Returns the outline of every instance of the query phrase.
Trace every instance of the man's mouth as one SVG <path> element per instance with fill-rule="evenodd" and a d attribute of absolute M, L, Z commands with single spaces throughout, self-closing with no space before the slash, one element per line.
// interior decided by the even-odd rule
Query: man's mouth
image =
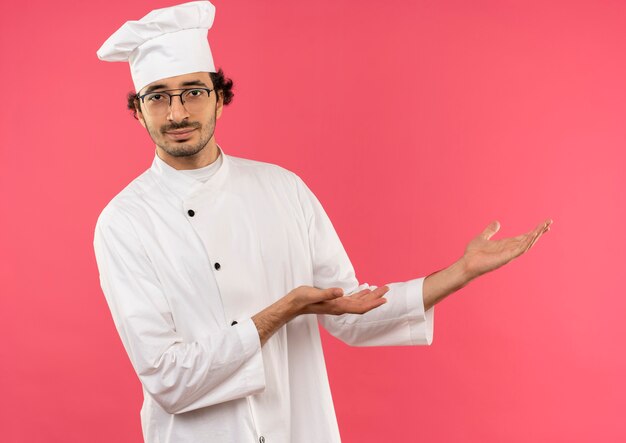
<path fill-rule="evenodd" d="M 164 132 L 170 137 L 176 140 L 184 139 L 189 137 L 193 131 L 197 128 L 183 128 L 185 129 L 173 130 Z"/>

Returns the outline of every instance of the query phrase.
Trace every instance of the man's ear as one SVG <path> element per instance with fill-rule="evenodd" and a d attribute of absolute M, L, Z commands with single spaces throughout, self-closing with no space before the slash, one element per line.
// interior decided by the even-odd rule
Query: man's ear
<path fill-rule="evenodd" d="M 219 119 L 222 113 L 223 107 L 223 90 L 218 90 L 217 93 L 216 113 L 216 118 Z"/>
<path fill-rule="evenodd" d="M 135 101 L 135 107 L 137 120 L 139 120 L 140 124 L 145 128 L 146 128 L 146 124 L 142 113 L 138 101 Z"/>

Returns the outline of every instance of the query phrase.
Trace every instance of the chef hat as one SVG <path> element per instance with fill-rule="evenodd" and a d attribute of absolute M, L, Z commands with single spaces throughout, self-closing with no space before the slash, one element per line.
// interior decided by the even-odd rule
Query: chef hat
<path fill-rule="evenodd" d="M 98 58 L 105 61 L 129 61 L 132 79 L 137 92 L 150 83 L 160 79 L 195 72 L 216 72 L 206 34 L 214 22 L 215 6 L 208 1 L 194 1 L 176 6 L 154 10 L 138 21 L 128 21 L 112 35 L 105 42 L 97 52 Z"/>

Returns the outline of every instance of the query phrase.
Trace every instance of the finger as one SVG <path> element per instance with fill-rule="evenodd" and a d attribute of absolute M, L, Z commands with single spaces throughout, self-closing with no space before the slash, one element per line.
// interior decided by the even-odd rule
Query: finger
<path fill-rule="evenodd" d="M 331 288 L 332 294 L 333 297 L 335 298 L 342 297 L 344 294 L 344 292 L 342 288 Z"/>
<path fill-rule="evenodd" d="M 375 300 L 379 299 L 385 295 L 390 289 L 388 286 L 381 286 L 383 287 L 379 287 L 372 291 L 367 294 L 364 298 L 366 300 Z"/>
<path fill-rule="evenodd" d="M 374 300 L 362 300 L 357 303 L 353 303 L 348 306 L 344 307 L 344 309 L 341 313 L 363 314 L 372 310 L 386 303 L 388 301 L 384 298 L 379 298 Z"/>
<path fill-rule="evenodd" d="M 550 219 L 546 221 L 546 223 L 543 233 L 548 232 L 550 230 L 551 224 L 554 222 Z"/>
<path fill-rule="evenodd" d="M 372 292 L 370 288 L 366 288 L 356 293 L 349 294 L 350 297 L 356 299 L 362 299 L 368 294 Z"/>
<path fill-rule="evenodd" d="M 528 248 L 529 249 L 531 248 L 542 235 L 550 230 L 550 225 L 551 225 L 553 221 L 551 219 L 547 219 L 539 225 L 536 229 L 536 234 L 533 238 Z"/>
<path fill-rule="evenodd" d="M 537 240 L 538 236 L 545 232 L 549 227 L 552 221 L 547 219 L 546 221 L 542 222 L 535 228 L 531 231 L 513 238 L 513 239 L 521 242 L 518 249 L 524 252 L 529 249 L 532 245 Z"/>
<path fill-rule="evenodd" d="M 351 314 L 362 314 L 378 307 L 387 302 L 387 300 L 383 298 L 372 300 L 356 300 L 350 297 L 343 297 L 335 300 L 329 300 L 309 305 L 308 307 L 311 313 L 322 314 L 340 315 L 348 313 Z"/>
<path fill-rule="evenodd" d="M 528 239 L 532 240 L 538 233 L 542 232 L 545 227 L 545 223 L 541 223 L 538 225 L 532 230 L 523 235 L 524 236 L 526 237 L 525 240 Z"/>
<path fill-rule="evenodd" d="M 545 231 L 546 228 L 549 227 L 553 220 L 547 219 L 538 224 L 534 229 L 524 234 L 521 235 L 533 235 L 537 233 Z"/>
<path fill-rule="evenodd" d="M 481 234 L 482 238 L 489 240 L 493 235 L 499 231 L 500 227 L 500 223 L 496 220 L 492 222 L 491 222 Z"/>
<path fill-rule="evenodd" d="M 329 288 L 325 289 L 319 289 L 320 292 L 319 297 L 320 301 L 328 300 L 332 300 L 343 296 L 343 289 L 339 288 Z"/>
<path fill-rule="evenodd" d="M 364 305 L 360 313 L 363 313 L 368 312 L 376 308 L 381 306 L 386 303 L 387 303 L 387 299 L 383 298 L 379 298 L 379 299 L 372 300 L 365 304 Z"/>
<path fill-rule="evenodd" d="M 529 249 L 534 245 L 543 234 L 549 230 L 549 228 L 545 228 L 545 229 L 539 232 L 532 241 L 528 248 Z"/>
<path fill-rule="evenodd" d="M 541 233 L 535 233 L 535 234 L 531 236 L 530 235 L 528 240 L 526 243 L 523 251 L 524 253 L 528 251 L 536 241 L 538 238 L 540 234 Z"/>
<path fill-rule="evenodd" d="M 522 235 L 515 238 L 518 239 L 519 243 L 515 249 L 515 255 L 516 257 L 522 254 L 527 251 L 531 244 L 535 236 L 534 231 Z"/>
<path fill-rule="evenodd" d="M 524 250 L 524 252 L 528 251 L 538 240 L 543 234 L 549 230 L 549 226 L 546 225 L 539 230 L 531 237 L 530 238 L 527 245 Z"/>

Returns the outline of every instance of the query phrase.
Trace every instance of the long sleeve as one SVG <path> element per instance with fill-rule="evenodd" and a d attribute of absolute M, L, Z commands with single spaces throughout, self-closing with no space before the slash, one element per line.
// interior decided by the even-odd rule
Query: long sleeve
<path fill-rule="evenodd" d="M 176 414 L 247 396 L 261 391 L 266 387 L 260 343 L 257 331 L 251 319 L 241 321 L 235 326 L 225 326 L 193 341 L 185 341 L 177 332 L 166 296 L 159 282 L 158 274 L 141 243 L 133 225 L 125 215 L 120 213 L 103 212 L 96 226 L 94 241 L 94 248 L 100 275 L 100 281 L 117 329 L 134 368 L 147 392 L 166 412 Z"/>
<path fill-rule="evenodd" d="M 389 283 L 390 291 L 385 295 L 387 303 L 363 315 L 345 314 L 340 316 L 320 315 L 319 320 L 325 329 L 336 337 L 349 344 L 357 346 L 428 345 L 432 344 L 434 321 L 434 307 L 425 312 L 422 293 L 424 277 L 405 282 Z M 319 201 L 301 179 L 296 178 L 299 198 L 307 223 L 313 266 L 314 286 L 321 288 L 340 287 L 348 294 L 367 288 L 376 288 L 365 283 L 359 284 L 351 263 L 330 220 Z"/>

